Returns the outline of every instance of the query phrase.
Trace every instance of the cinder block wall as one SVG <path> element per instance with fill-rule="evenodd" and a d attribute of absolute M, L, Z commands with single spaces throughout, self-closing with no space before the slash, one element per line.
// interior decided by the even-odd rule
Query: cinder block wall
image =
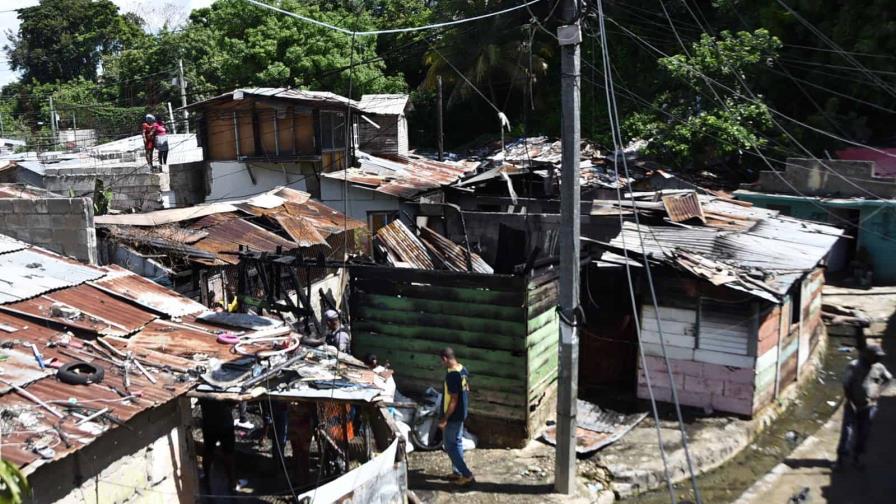
<path fill-rule="evenodd" d="M 93 194 L 97 179 L 102 180 L 105 188 L 111 188 L 112 194 L 111 208 L 118 210 L 134 210 L 148 211 L 163 209 L 162 192 L 170 191 L 169 175 L 165 173 L 149 173 L 148 167 L 135 168 L 128 166 L 113 167 L 65 168 L 47 168 L 44 177 L 44 189 L 60 194 Z"/>
<path fill-rule="evenodd" d="M 97 260 L 96 236 L 94 226 L 93 201 L 89 198 L 45 198 L 37 199 L 12 198 L 0 200 L 0 233 L 8 235 L 20 240 L 95 265 Z"/>

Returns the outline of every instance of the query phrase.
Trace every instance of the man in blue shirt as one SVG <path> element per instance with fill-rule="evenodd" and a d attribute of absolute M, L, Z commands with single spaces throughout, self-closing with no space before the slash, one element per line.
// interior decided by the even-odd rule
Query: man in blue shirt
<path fill-rule="evenodd" d="M 441 361 L 446 370 L 446 374 L 444 384 L 442 417 L 439 423 L 439 428 L 443 430 L 443 446 L 451 461 L 453 471 L 448 479 L 462 486 L 467 485 L 475 481 L 474 476 L 465 463 L 463 455 L 463 424 L 467 416 L 469 391 L 468 372 L 456 359 L 453 349 L 445 347 L 440 354 Z"/>

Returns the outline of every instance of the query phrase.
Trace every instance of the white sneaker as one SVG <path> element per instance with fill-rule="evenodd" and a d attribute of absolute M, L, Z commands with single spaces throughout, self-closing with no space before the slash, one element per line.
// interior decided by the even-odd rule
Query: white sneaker
<path fill-rule="evenodd" d="M 242 423 L 239 419 L 235 419 L 234 422 L 234 426 L 241 429 L 247 430 L 251 430 L 255 428 L 254 424 L 248 420 Z"/>

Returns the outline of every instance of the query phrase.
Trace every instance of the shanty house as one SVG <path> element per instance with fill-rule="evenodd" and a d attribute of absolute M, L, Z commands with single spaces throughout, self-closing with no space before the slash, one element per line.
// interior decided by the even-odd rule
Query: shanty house
<path fill-rule="evenodd" d="M 666 371 L 669 365 L 681 404 L 746 415 L 755 414 L 804 374 L 824 332 L 820 319 L 825 260 L 842 235 L 842 229 L 783 216 L 776 212 L 724 198 L 685 191 L 672 194 L 642 194 L 635 202 L 595 201 L 596 209 L 611 207 L 640 214 L 640 222 L 625 221 L 620 234 L 602 246 L 606 251 L 600 260 L 632 267 L 641 281 L 636 286 L 640 326 L 640 343 L 647 357 L 639 365 L 637 391 L 639 398 L 648 398 L 647 374 L 652 382 L 654 395 L 661 400 L 671 400 L 671 384 Z M 652 282 L 647 279 L 646 267 L 651 266 Z M 656 307 L 650 291 L 655 288 Z"/>
<path fill-rule="evenodd" d="M 408 94 L 371 94 L 362 96 L 357 105 L 361 111 L 361 120 L 357 122 L 358 126 L 358 147 L 361 151 L 378 154 L 407 156 L 409 150 L 408 139 L 408 125 L 406 115 L 412 108 Z"/>

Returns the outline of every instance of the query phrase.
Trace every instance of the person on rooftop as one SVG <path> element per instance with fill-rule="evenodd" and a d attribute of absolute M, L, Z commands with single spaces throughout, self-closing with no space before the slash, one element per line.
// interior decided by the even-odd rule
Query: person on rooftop
<path fill-rule="evenodd" d="M 148 165 L 151 170 L 153 169 L 153 152 L 155 144 L 154 143 L 154 126 L 157 118 L 150 114 L 146 114 L 142 126 L 142 134 L 144 143 L 145 157 Z"/>
<path fill-rule="evenodd" d="M 167 130 L 164 123 L 160 118 L 154 122 L 152 130 L 154 148 L 158 151 L 158 158 L 160 166 L 164 169 L 167 165 L 167 161 L 169 149 L 167 133 Z"/>

